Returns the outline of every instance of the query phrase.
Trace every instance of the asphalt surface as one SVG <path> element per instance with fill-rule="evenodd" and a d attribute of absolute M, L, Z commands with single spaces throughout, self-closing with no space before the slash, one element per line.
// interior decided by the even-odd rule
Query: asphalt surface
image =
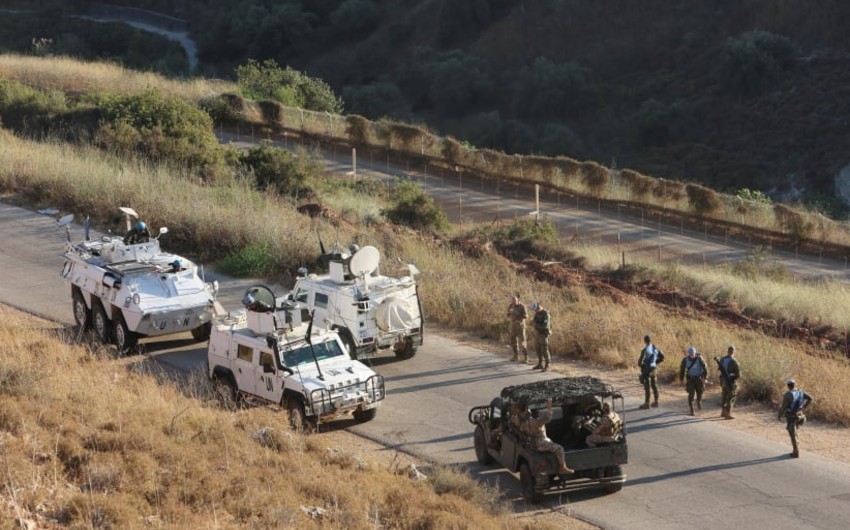
<path fill-rule="evenodd" d="M 715 418 L 691 417 L 665 405 L 646 411 L 638 410 L 636 396 L 626 397 L 630 464 L 625 467 L 629 478 L 622 492 L 607 496 L 595 489 L 547 496 L 542 507 L 569 513 L 609 529 L 651 528 L 656 529 L 751 527 L 759 526 L 772 529 L 845 528 L 850 520 L 850 466 L 809 453 L 800 459 L 789 459 L 787 444 L 771 442 L 734 429 Z M 466 419 L 470 407 L 487 404 L 504 386 L 556 376 L 530 370 L 528 366 L 506 362 L 506 358 L 461 344 L 435 334 L 428 334 L 424 345 L 413 359 L 398 362 L 392 356 L 379 356 L 372 366 L 386 378 L 388 395 L 375 420 L 363 425 L 344 420 L 328 428 L 343 428 L 435 462 L 464 466 L 475 476 L 502 487 L 519 511 L 527 508 L 518 493 L 518 479 L 503 470 L 477 465 L 472 444 L 472 427 Z M 70 292 L 59 276 L 65 237 L 53 218 L 0 203 L 0 269 L 0 302 L 71 325 Z M 146 356 L 168 367 L 203 372 L 206 350 L 186 334 L 144 341 Z M 238 307 L 238 301 L 250 281 L 221 279 L 220 301 L 227 307 Z M 71 225 L 72 239 L 81 239 L 82 228 Z"/>

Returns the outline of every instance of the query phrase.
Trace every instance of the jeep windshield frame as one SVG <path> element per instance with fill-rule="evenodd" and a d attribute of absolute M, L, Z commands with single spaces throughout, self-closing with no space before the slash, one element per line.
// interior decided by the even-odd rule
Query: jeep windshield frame
<path fill-rule="evenodd" d="M 312 353 L 310 344 L 306 344 L 286 351 L 282 351 L 282 357 L 281 361 L 284 366 L 291 367 L 307 364 L 313 364 L 316 360 L 321 361 L 331 359 L 343 356 L 348 357 L 347 353 L 344 352 L 338 341 L 334 340 L 327 340 L 327 341 L 315 343 L 312 347 Z M 313 355 L 315 352 L 315 360 Z"/>

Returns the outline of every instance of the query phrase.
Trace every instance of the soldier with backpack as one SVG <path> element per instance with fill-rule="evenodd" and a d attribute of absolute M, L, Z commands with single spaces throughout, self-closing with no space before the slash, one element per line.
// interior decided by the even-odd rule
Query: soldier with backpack
<path fill-rule="evenodd" d="M 727 354 L 722 358 L 714 358 L 718 366 L 720 373 L 720 380 L 722 387 L 722 407 L 721 418 L 730 420 L 735 418 L 730 414 L 736 400 L 738 387 L 737 382 L 741 374 L 739 365 L 737 361 L 734 357 L 736 350 L 734 346 L 730 345 L 727 350 Z"/>
<path fill-rule="evenodd" d="M 664 356 L 663 352 L 652 344 L 650 335 L 644 337 L 645 347 L 641 350 L 637 364 L 641 370 L 640 381 L 644 387 L 645 397 L 645 403 L 638 408 L 647 410 L 650 406 L 650 390 L 654 398 L 651 407 L 658 407 L 659 392 L 657 384 L 657 376 L 656 372 L 657 364 L 664 360 Z"/>
<path fill-rule="evenodd" d="M 682 360 L 679 371 L 679 377 L 680 383 L 686 384 L 688 396 L 688 402 L 691 416 L 695 416 L 694 405 L 694 397 L 696 394 L 696 405 L 698 410 L 701 410 L 701 401 L 707 376 L 707 367 L 703 359 L 694 347 L 688 347 L 686 355 Z"/>
<path fill-rule="evenodd" d="M 812 397 L 802 390 L 795 388 L 795 380 L 789 379 L 786 383 L 788 389 L 783 396 L 782 403 L 779 410 L 778 419 L 781 421 L 784 417 L 786 421 L 786 428 L 790 436 L 793 452 L 789 455 L 793 458 L 799 458 L 799 453 L 797 433 L 797 429 L 803 425 L 805 421 L 805 417 L 804 410 L 810 406 L 813 401 Z"/>

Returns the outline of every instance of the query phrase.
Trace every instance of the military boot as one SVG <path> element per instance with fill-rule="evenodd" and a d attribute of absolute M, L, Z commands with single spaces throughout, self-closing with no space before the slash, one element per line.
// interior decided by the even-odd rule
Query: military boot
<path fill-rule="evenodd" d="M 698 399 L 696 402 L 697 408 L 698 410 L 702 410 L 701 403 L 701 399 Z"/>
<path fill-rule="evenodd" d="M 518 361 L 518 353 L 516 352 L 514 352 L 512 357 L 511 357 L 510 361 L 514 361 L 512 362 Z"/>
<path fill-rule="evenodd" d="M 541 370 L 544 372 L 547 372 L 549 369 L 549 364 L 547 361 L 542 368 Z"/>
<path fill-rule="evenodd" d="M 544 368 L 541 362 L 539 362 L 531 369 L 535 370 Z"/>
<path fill-rule="evenodd" d="M 689 407 L 690 415 L 693 416 L 695 415 L 695 412 L 693 403 L 689 403 Z"/>
<path fill-rule="evenodd" d="M 522 363 L 524 364 L 528 364 L 529 360 L 527 353 L 523 358 Z"/>
<path fill-rule="evenodd" d="M 651 405 L 653 408 L 657 408 L 659 406 L 658 399 L 659 398 L 655 398 Z"/>
<path fill-rule="evenodd" d="M 646 410 L 650 408 L 650 404 L 649 401 L 646 401 L 645 403 L 639 406 L 639 409 Z"/>

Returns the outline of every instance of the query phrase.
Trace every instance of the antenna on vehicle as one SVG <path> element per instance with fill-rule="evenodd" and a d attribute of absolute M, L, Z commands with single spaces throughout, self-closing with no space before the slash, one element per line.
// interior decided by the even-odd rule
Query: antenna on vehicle
<path fill-rule="evenodd" d="M 91 223 L 90 218 L 87 214 L 84 226 L 85 241 L 90 241 L 90 235 Z"/>
<path fill-rule="evenodd" d="M 311 353 L 317 368 L 318 374 L 318 378 L 323 381 L 324 379 L 317 357 L 316 357 L 312 341 L 312 331 L 315 309 L 310 315 L 310 321 L 307 328 L 305 339 L 305 341 L 309 344 Z"/>
<path fill-rule="evenodd" d="M 68 214 L 57 220 L 58 229 L 64 227 L 66 232 L 66 236 L 69 244 L 71 242 L 69 225 L 74 220 L 74 214 Z"/>

